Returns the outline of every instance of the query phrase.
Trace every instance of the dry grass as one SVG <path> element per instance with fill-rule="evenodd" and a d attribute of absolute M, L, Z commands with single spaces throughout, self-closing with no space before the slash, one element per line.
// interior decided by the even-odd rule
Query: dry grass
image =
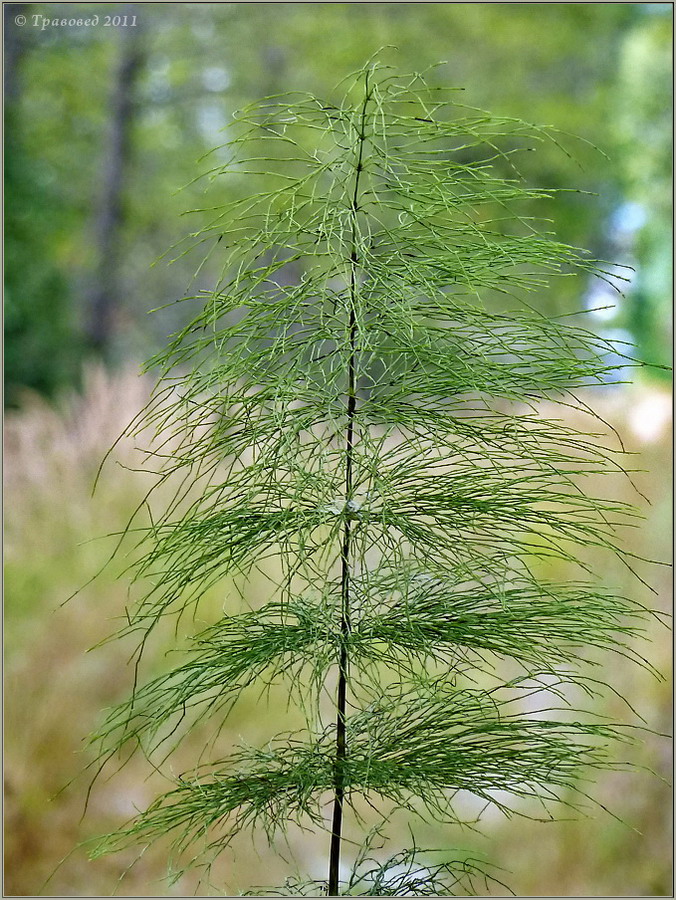
<path fill-rule="evenodd" d="M 87 582 L 107 558 L 113 543 L 100 537 L 121 528 L 149 485 L 147 476 L 133 470 L 143 457 L 127 440 L 116 447 L 116 463 L 106 466 L 94 500 L 90 491 L 101 458 L 147 398 L 149 385 L 132 373 L 113 377 L 95 369 L 88 373 L 82 396 L 74 396 L 55 408 L 31 397 L 5 421 L 6 561 L 6 758 L 6 895 L 83 896 L 117 893 L 124 896 L 207 894 L 194 876 L 185 876 L 170 888 L 164 880 L 167 856 L 161 845 L 150 849 L 120 882 L 135 854 L 122 853 L 90 862 L 78 842 L 112 829 L 155 796 L 164 784 L 138 756 L 111 780 L 101 779 L 92 795 L 89 811 L 81 823 L 88 778 L 82 777 L 59 793 L 87 764 L 83 740 L 100 720 L 100 710 L 127 695 L 132 677 L 126 661 L 130 649 L 111 642 L 92 653 L 85 652 L 113 630 L 127 600 L 126 584 L 114 578 L 122 563 L 116 562 L 63 607 L 63 600 Z M 519 895 L 669 895 L 669 789 L 653 776 L 610 774 L 599 785 L 599 798 L 626 817 L 639 834 L 605 816 L 594 821 L 547 825 L 488 818 L 485 840 L 436 827 L 420 831 L 421 844 L 477 847 L 514 873 L 506 879 Z M 653 502 L 645 525 L 631 537 L 634 552 L 665 559 L 671 550 L 668 398 L 653 387 L 609 394 L 602 413 L 641 450 L 640 466 L 649 470 L 635 479 Z M 214 874 L 218 891 L 281 881 L 286 868 L 264 845 L 243 837 Z M 634 667 L 619 668 L 614 661 L 613 683 L 644 715 L 653 729 L 669 730 L 670 690 Z M 227 748 L 242 733 L 254 743 L 281 728 L 282 712 L 262 716 L 254 695 L 242 701 L 221 740 Z M 317 856 L 324 844 L 294 832 L 289 835 L 290 850 L 313 877 L 323 875 Z M 640 762 L 666 775 L 669 761 L 668 743 L 657 738 L 644 741 Z M 670 663 L 670 641 L 665 629 L 655 628 L 650 659 L 667 674 Z M 669 608 L 670 571 L 651 566 L 648 578 L 658 591 L 654 605 Z M 637 583 L 620 567 L 604 570 L 603 581 L 636 595 Z M 201 736 L 197 732 L 184 745 L 176 765 L 189 765 Z M 161 646 L 146 661 L 148 674 L 163 663 Z M 618 483 L 619 499 L 637 501 L 628 485 Z M 44 889 L 44 882 L 65 856 L 66 860 Z"/>

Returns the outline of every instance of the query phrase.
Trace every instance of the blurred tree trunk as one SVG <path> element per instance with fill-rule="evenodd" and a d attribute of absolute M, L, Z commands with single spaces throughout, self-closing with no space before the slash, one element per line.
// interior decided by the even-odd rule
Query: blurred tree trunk
<path fill-rule="evenodd" d="M 18 26 L 15 20 L 19 14 L 29 19 L 33 4 L 25 3 L 7 3 L 3 6 L 4 32 L 5 36 L 4 57 L 4 69 L 5 101 L 7 105 L 18 101 L 21 87 L 19 76 L 19 66 L 21 58 L 26 51 L 30 34 L 28 30 L 28 25 Z"/>
<path fill-rule="evenodd" d="M 260 56 L 261 60 L 261 67 L 263 78 L 263 90 L 260 96 L 269 96 L 283 91 L 287 67 L 287 61 L 285 52 L 283 47 L 278 44 L 267 43 L 262 47 Z"/>
<path fill-rule="evenodd" d="M 267 42 L 260 49 L 260 68 L 261 78 L 260 87 L 256 90 L 259 97 L 272 96 L 283 92 L 287 73 L 287 57 L 283 47 L 276 43 Z M 298 283 L 301 273 L 301 268 L 296 260 L 275 271 L 273 283 L 281 289 Z M 262 265 L 269 265 L 280 250 L 271 248 L 262 256 Z M 267 119 L 267 127 L 275 127 L 275 116 Z M 265 15 L 265 7 L 261 7 L 261 12 Z M 282 251 L 280 255 L 291 255 Z"/>
<path fill-rule="evenodd" d="M 20 83 L 19 70 L 21 58 L 27 49 L 30 35 L 28 24 L 21 26 L 16 24 L 16 17 L 22 15 L 29 21 L 32 8 L 32 4 L 8 3 L 3 6 L 4 46 L 4 93 L 6 108 L 20 99 Z"/>
<path fill-rule="evenodd" d="M 136 16 L 138 25 L 118 28 L 120 40 L 120 54 L 111 94 L 108 137 L 104 154 L 101 180 L 102 188 L 95 215 L 94 234 L 96 259 L 94 281 L 89 300 L 88 337 L 91 347 L 104 355 L 108 354 L 115 329 L 115 313 L 121 299 L 121 239 L 124 216 L 123 207 L 124 187 L 131 156 L 131 136 L 136 107 L 134 96 L 145 56 L 145 51 L 137 7 L 129 4 L 120 15 Z"/>

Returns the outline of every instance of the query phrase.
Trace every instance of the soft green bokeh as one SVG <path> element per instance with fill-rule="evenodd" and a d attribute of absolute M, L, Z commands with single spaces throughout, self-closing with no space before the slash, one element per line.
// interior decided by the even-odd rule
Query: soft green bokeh
<path fill-rule="evenodd" d="M 209 165 L 202 157 L 218 143 L 234 109 L 265 94 L 302 89 L 330 97 L 337 82 L 375 53 L 402 71 L 420 71 L 446 60 L 428 75 L 430 82 L 460 87 L 462 102 L 560 129 L 563 148 L 545 144 L 521 163 L 524 176 L 534 185 L 565 190 L 541 214 L 551 216 L 561 239 L 619 263 L 638 264 L 639 277 L 623 311 L 609 324 L 631 328 L 647 358 L 662 362 L 668 354 L 665 296 L 670 270 L 670 8 L 664 4 L 586 4 L 286 3 L 109 5 L 40 3 L 20 6 L 29 21 L 21 29 L 8 17 L 6 40 L 20 47 L 8 99 L 7 236 L 7 401 L 17 403 L 23 385 L 51 394 L 78 379 L 97 253 L 94 225 L 111 135 L 111 103 L 125 29 L 102 26 L 104 14 L 135 13 L 143 60 L 132 106 L 129 156 L 122 175 L 119 290 L 108 357 L 119 362 L 146 358 L 180 322 L 181 309 L 148 317 L 147 311 L 171 301 L 188 288 L 196 262 L 190 256 L 170 265 L 149 266 L 191 227 L 180 213 L 200 203 L 200 182 L 179 192 Z M 628 201 L 640 204 L 647 224 L 625 246 L 608 236 L 612 215 Z M 547 301 L 554 310 L 578 306 L 584 286 L 569 287 Z M 98 27 L 42 26 L 43 19 L 94 17 L 101 18 Z M 203 269 L 197 286 L 212 280 L 218 263 L 217 257 Z M 226 196 L 230 187 L 223 180 L 211 188 L 211 197 Z"/>

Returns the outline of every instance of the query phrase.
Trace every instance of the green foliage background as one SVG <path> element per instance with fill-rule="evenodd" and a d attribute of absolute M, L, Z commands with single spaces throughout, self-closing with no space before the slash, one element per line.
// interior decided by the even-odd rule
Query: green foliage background
<path fill-rule="evenodd" d="M 208 164 L 197 160 L 217 143 L 232 111 L 266 93 L 299 88 L 328 95 L 337 80 L 383 46 L 400 71 L 421 69 L 446 59 L 432 80 L 465 88 L 465 102 L 574 133 L 607 152 L 609 160 L 582 140 L 563 138 L 570 158 L 553 147 L 529 154 L 521 168 L 530 185 L 577 188 L 597 195 L 561 194 L 549 212 L 561 239 L 638 269 L 625 302 L 597 327 L 629 330 L 644 357 L 662 362 L 669 356 L 671 256 L 670 157 L 671 7 L 667 4 L 209 4 L 108 5 L 106 13 L 138 15 L 145 56 L 135 97 L 130 160 L 124 177 L 120 288 L 107 364 L 118 374 L 104 374 L 87 344 L 88 292 L 97 258 L 92 229 L 107 144 L 112 84 L 120 51 L 120 33 L 112 28 L 23 28 L 18 91 L 6 106 L 6 401 L 14 408 L 7 419 L 6 680 L 6 889 L 9 894 L 191 894 L 190 877 L 166 887 L 164 847 L 151 851 L 118 883 L 135 854 L 88 861 L 84 851 L 71 854 L 45 889 L 43 882 L 79 840 L 111 829 L 167 787 L 134 761 L 93 796 L 88 817 L 79 825 L 86 787 L 82 781 L 51 799 L 83 767 L 82 740 L 97 725 L 99 710 L 126 696 L 132 678 L 124 648 L 109 646 L 84 657 L 85 651 L 115 628 L 127 596 L 113 569 L 64 609 L 58 605 L 96 570 L 113 547 L 91 539 L 122 527 L 147 487 L 140 473 L 113 466 L 104 478 L 96 505 L 88 497 L 100 458 L 144 401 L 148 385 L 129 373 L 181 323 L 181 306 L 149 317 L 147 311 L 177 298 L 188 288 L 197 258 L 149 266 L 191 227 L 180 214 L 203 201 L 198 184 L 176 193 Z M 495 819 L 486 822 L 486 839 L 433 827 L 418 838 L 428 846 L 458 846 L 487 855 L 518 875 L 505 879 L 520 895 L 666 895 L 670 892 L 668 791 L 656 778 L 612 775 L 600 784 L 600 798 L 637 828 L 639 834 L 609 818 L 551 825 Z M 652 425 L 667 422 L 665 390 L 657 384 L 602 397 L 600 411 L 641 450 L 639 486 L 653 501 L 646 524 L 631 537 L 634 552 L 667 559 L 671 549 L 668 428 L 636 426 L 636 410 Z M 288 868 L 246 838 L 217 875 L 228 890 L 281 880 Z M 615 684 L 659 731 L 669 728 L 669 688 L 624 669 L 614 673 Z M 253 745 L 292 723 L 262 722 L 254 694 L 240 706 L 225 737 L 234 746 L 242 733 Z M 97 4 L 24 4 L 26 16 L 85 17 L 104 12 Z M 550 295 L 552 312 L 583 306 L 586 284 L 566 278 Z M 665 742 L 647 741 L 638 760 L 667 775 L 669 750 Z M 290 847 L 306 870 L 325 848 L 293 832 Z M 666 672 L 671 655 L 665 634 L 656 631 L 652 662 Z M 650 575 L 660 609 L 669 606 L 669 576 L 664 570 Z M 604 567 L 603 580 L 621 593 L 632 590 L 623 571 Z M 142 462 L 132 447 L 122 446 L 119 461 L 135 470 Z M 617 213 L 629 204 L 641 212 L 636 228 Z M 209 262 L 191 289 L 213 281 L 217 271 Z M 181 761 L 186 767 L 199 749 L 199 733 Z M 149 667 L 160 672 L 166 665 L 161 647 Z M 56 406 L 26 393 L 26 388 L 58 401 Z M 220 611 L 223 595 L 214 590 L 209 602 Z M 564 567 L 548 576 L 565 581 Z"/>
<path fill-rule="evenodd" d="M 49 394 L 77 380 L 80 359 L 86 354 L 87 289 L 92 283 L 96 253 L 91 230 L 95 204 L 101 193 L 112 88 L 123 35 L 113 27 L 44 27 L 43 19 L 136 13 L 144 60 L 134 97 L 130 157 L 124 173 L 120 287 L 109 357 L 117 362 L 148 357 L 177 323 L 168 314 L 148 318 L 144 313 L 184 291 L 194 267 L 190 257 L 169 268 L 148 266 L 186 231 L 179 214 L 198 202 L 199 186 L 176 192 L 200 171 L 197 161 L 216 144 L 233 110 L 269 93 L 300 88 L 327 97 L 338 80 L 383 46 L 391 45 L 390 60 L 402 71 L 419 71 L 446 59 L 429 81 L 465 88 L 465 102 L 581 136 L 565 140 L 570 158 L 551 146 L 533 155 L 522 168 L 532 186 L 588 190 L 599 195 L 562 194 L 557 200 L 556 224 L 559 237 L 598 256 L 638 264 L 636 287 L 611 324 L 631 328 L 649 358 L 663 362 L 670 350 L 665 289 L 670 279 L 670 7 L 666 4 L 553 4 L 316 3 L 98 5 L 49 3 L 13 5 L 29 19 L 21 30 L 8 18 L 8 34 L 20 42 L 16 96 L 7 100 L 7 401 L 14 405 L 23 386 Z M 644 222 L 627 246 L 609 236 L 608 222 L 614 210 L 629 201 L 643 205 Z M 585 141 L 603 148 L 607 159 Z"/>

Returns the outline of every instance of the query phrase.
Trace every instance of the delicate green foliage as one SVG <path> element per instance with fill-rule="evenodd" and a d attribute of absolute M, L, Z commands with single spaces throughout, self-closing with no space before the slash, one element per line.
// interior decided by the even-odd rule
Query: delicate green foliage
<path fill-rule="evenodd" d="M 130 431 L 154 430 L 159 484 L 174 485 L 173 500 L 148 526 L 128 529 L 140 537 L 133 577 L 151 580 L 122 632 L 140 635 L 139 653 L 160 618 L 194 613 L 206 591 L 223 581 L 261 572 L 271 586 L 265 606 L 222 618 L 195 637 L 178 667 L 135 689 L 132 699 L 111 711 L 96 736 L 103 761 L 132 738 L 149 752 L 209 718 L 218 730 L 244 688 L 283 680 L 306 715 L 307 729 L 186 773 L 130 825 L 101 843 L 96 853 L 171 833 L 179 853 L 198 838 L 211 858 L 243 827 L 261 826 L 271 838 L 291 821 L 324 827 L 327 800 L 334 799 L 328 894 L 375 896 L 468 893 L 476 865 L 419 863 L 417 851 L 403 851 L 384 863 L 361 858 L 349 883 L 338 884 L 343 805 L 352 805 L 359 821 L 361 797 L 445 821 L 462 822 L 461 791 L 507 812 L 536 797 L 549 818 L 549 803 L 581 796 L 584 770 L 615 766 L 607 745 L 626 736 L 619 727 L 567 716 L 575 690 L 591 696 L 604 686 L 583 672 L 602 650 L 619 653 L 652 670 L 632 646 L 648 611 L 588 582 L 549 583 L 540 576 L 549 560 L 564 560 L 591 575 L 580 548 L 596 547 L 629 559 L 615 544 L 615 530 L 636 514 L 627 504 L 590 496 L 584 479 L 600 472 L 626 473 L 623 452 L 540 412 L 542 398 L 589 411 L 575 391 L 621 378 L 630 358 L 609 341 L 539 313 L 536 300 L 551 276 L 604 270 L 538 228 L 531 205 L 550 192 L 523 187 L 514 165 L 515 153 L 552 138 L 548 131 L 460 106 L 448 93 L 370 65 L 353 79 L 341 105 L 305 96 L 271 98 L 237 113 L 234 136 L 222 149 L 209 177 L 228 177 L 241 196 L 208 212 L 210 222 L 190 239 L 223 259 L 222 277 L 194 318 L 151 363 L 163 373 L 159 388 Z M 521 675 L 495 688 L 503 661 L 519 664 Z M 326 692 L 332 697 L 331 721 L 326 723 Z"/>
<path fill-rule="evenodd" d="M 482 885 L 488 890 L 491 883 L 512 894 L 481 861 L 467 858 L 435 863 L 429 860 L 441 856 L 448 860 L 448 851 L 427 851 L 423 853 L 416 847 L 402 851 L 383 861 L 368 855 L 373 850 L 368 840 L 360 851 L 342 892 L 344 896 L 472 896 L 483 894 Z M 327 890 L 327 881 L 310 881 L 291 876 L 287 879 L 283 889 L 264 887 L 245 892 L 242 896 L 323 896 Z"/>
<path fill-rule="evenodd" d="M 542 801 L 559 800 L 559 788 L 576 786 L 581 765 L 600 767 L 610 765 L 604 744 L 619 737 L 618 729 L 594 723 L 552 721 L 521 716 L 514 700 L 503 698 L 500 692 L 457 690 L 443 681 L 433 681 L 397 697 L 372 702 L 346 720 L 349 751 L 344 770 L 347 798 L 360 794 L 379 795 L 404 808 L 416 810 L 415 798 L 421 798 L 424 812 L 440 820 L 457 821 L 452 802 L 454 792 L 467 790 L 488 803 L 504 805 L 492 792 L 507 791 L 514 797 L 537 797 Z M 123 845 L 130 837 L 136 840 L 161 836 L 180 827 L 179 849 L 200 837 L 208 825 L 224 824 L 231 833 L 249 824 L 262 824 L 270 834 L 287 822 L 307 816 L 321 824 L 321 794 L 330 791 L 334 780 L 334 726 L 330 727 L 313 743 L 290 737 L 263 750 L 246 749 L 231 758 L 179 779 L 177 788 L 156 801 L 129 829 L 112 837 L 112 846 Z M 542 688 L 526 688 L 526 696 L 541 692 Z M 225 840 L 220 833 L 212 847 L 217 848 Z M 111 843 L 105 840 L 100 849 L 111 850 Z M 548 688 L 556 695 L 556 684 Z M 234 814 L 234 823 L 225 821 Z"/>
<path fill-rule="evenodd" d="M 263 680 L 267 682 L 281 675 L 290 678 L 293 671 L 312 665 L 316 682 L 336 659 L 336 639 L 331 640 L 331 621 L 326 610 L 318 604 L 304 604 L 297 599 L 283 606 L 273 602 L 257 612 L 227 617 L 196 637 L 186 663 L 138 689 L 130 700 L 111 711 L 100 733 L 92 737 L 108 743 L 112 735 L 119 731 L 122 737 L 138 737 L 144 732 L 153 737 L 162 725 L 176 717 L 182 719 L 194 705 L 202 710 L 202 715 L 211 714 L 225 705 L 245 686 Z M 301 690 L 308 690 L 311 686 L 304 681 Z"/>
<path fill-rule="evenodd" d="M 349 896 L 471 896 L 484 893 L 478 889 L 482 883 L 488 889 L 490 881 L 501 887 L 505 887 L 494 875 L 489 873 L 481 862 L 470 858 L 434 863 L 430 861 L 429 857 L 439 856 L 439 852 L 428 851 L 422 854 L 417 847 L 401 851 L 383 862 L 368 856 L 369 848 L 368 844 L 359 855 L 344 893 Z M 420 859 L 421 854 L 425 857 L 424 861 Z M 448 859 L 448 851 L 444 854 Z"/>
<path fill-rule="evenodd" d="M 633 620 L 643 621 L 644 609 L 619 598 L 573 585 L 548 585 L 549 596 L 535 592 L 532 585 L 495 592 L 468 588 L 465 592 L 446 580 L 418 571 L 409 573 L 403 585 L 398 573 L 353 583 L 354 617 L 348 644 L 353 665 L 365 674 L 368 663 L 416 672 L 429 661 L 442 662 L 460 671 L 462 659 L 479 668 L 481 651 L 514 659 L 525 666 L 562 676 L 566 663 L 573 667 L 566 677 L 584 684 L 585 680 L 575 673 L 578 649 L 583 645 L 620 653 L 648 666 L 621 638 L 638 632 Z M 266 683 L 283 676 L 298 688 L 298 698 L 320 690 L 328 668 L 337 663 L 341 638 L 336 625 L 337 605 L 297 598 L 284 605 L 273 602 L 258 611 L 225 618 L 195 637 L 186 663 L 139 688 L 132 698 L 112 711 L 97 738 L 107 742 L 119 728 L 125 737 L 154 736 L 165 723 L 183 719 L 193 706 L 208 716 L 229 703 L 240 690 L 253 683 Z"/>

